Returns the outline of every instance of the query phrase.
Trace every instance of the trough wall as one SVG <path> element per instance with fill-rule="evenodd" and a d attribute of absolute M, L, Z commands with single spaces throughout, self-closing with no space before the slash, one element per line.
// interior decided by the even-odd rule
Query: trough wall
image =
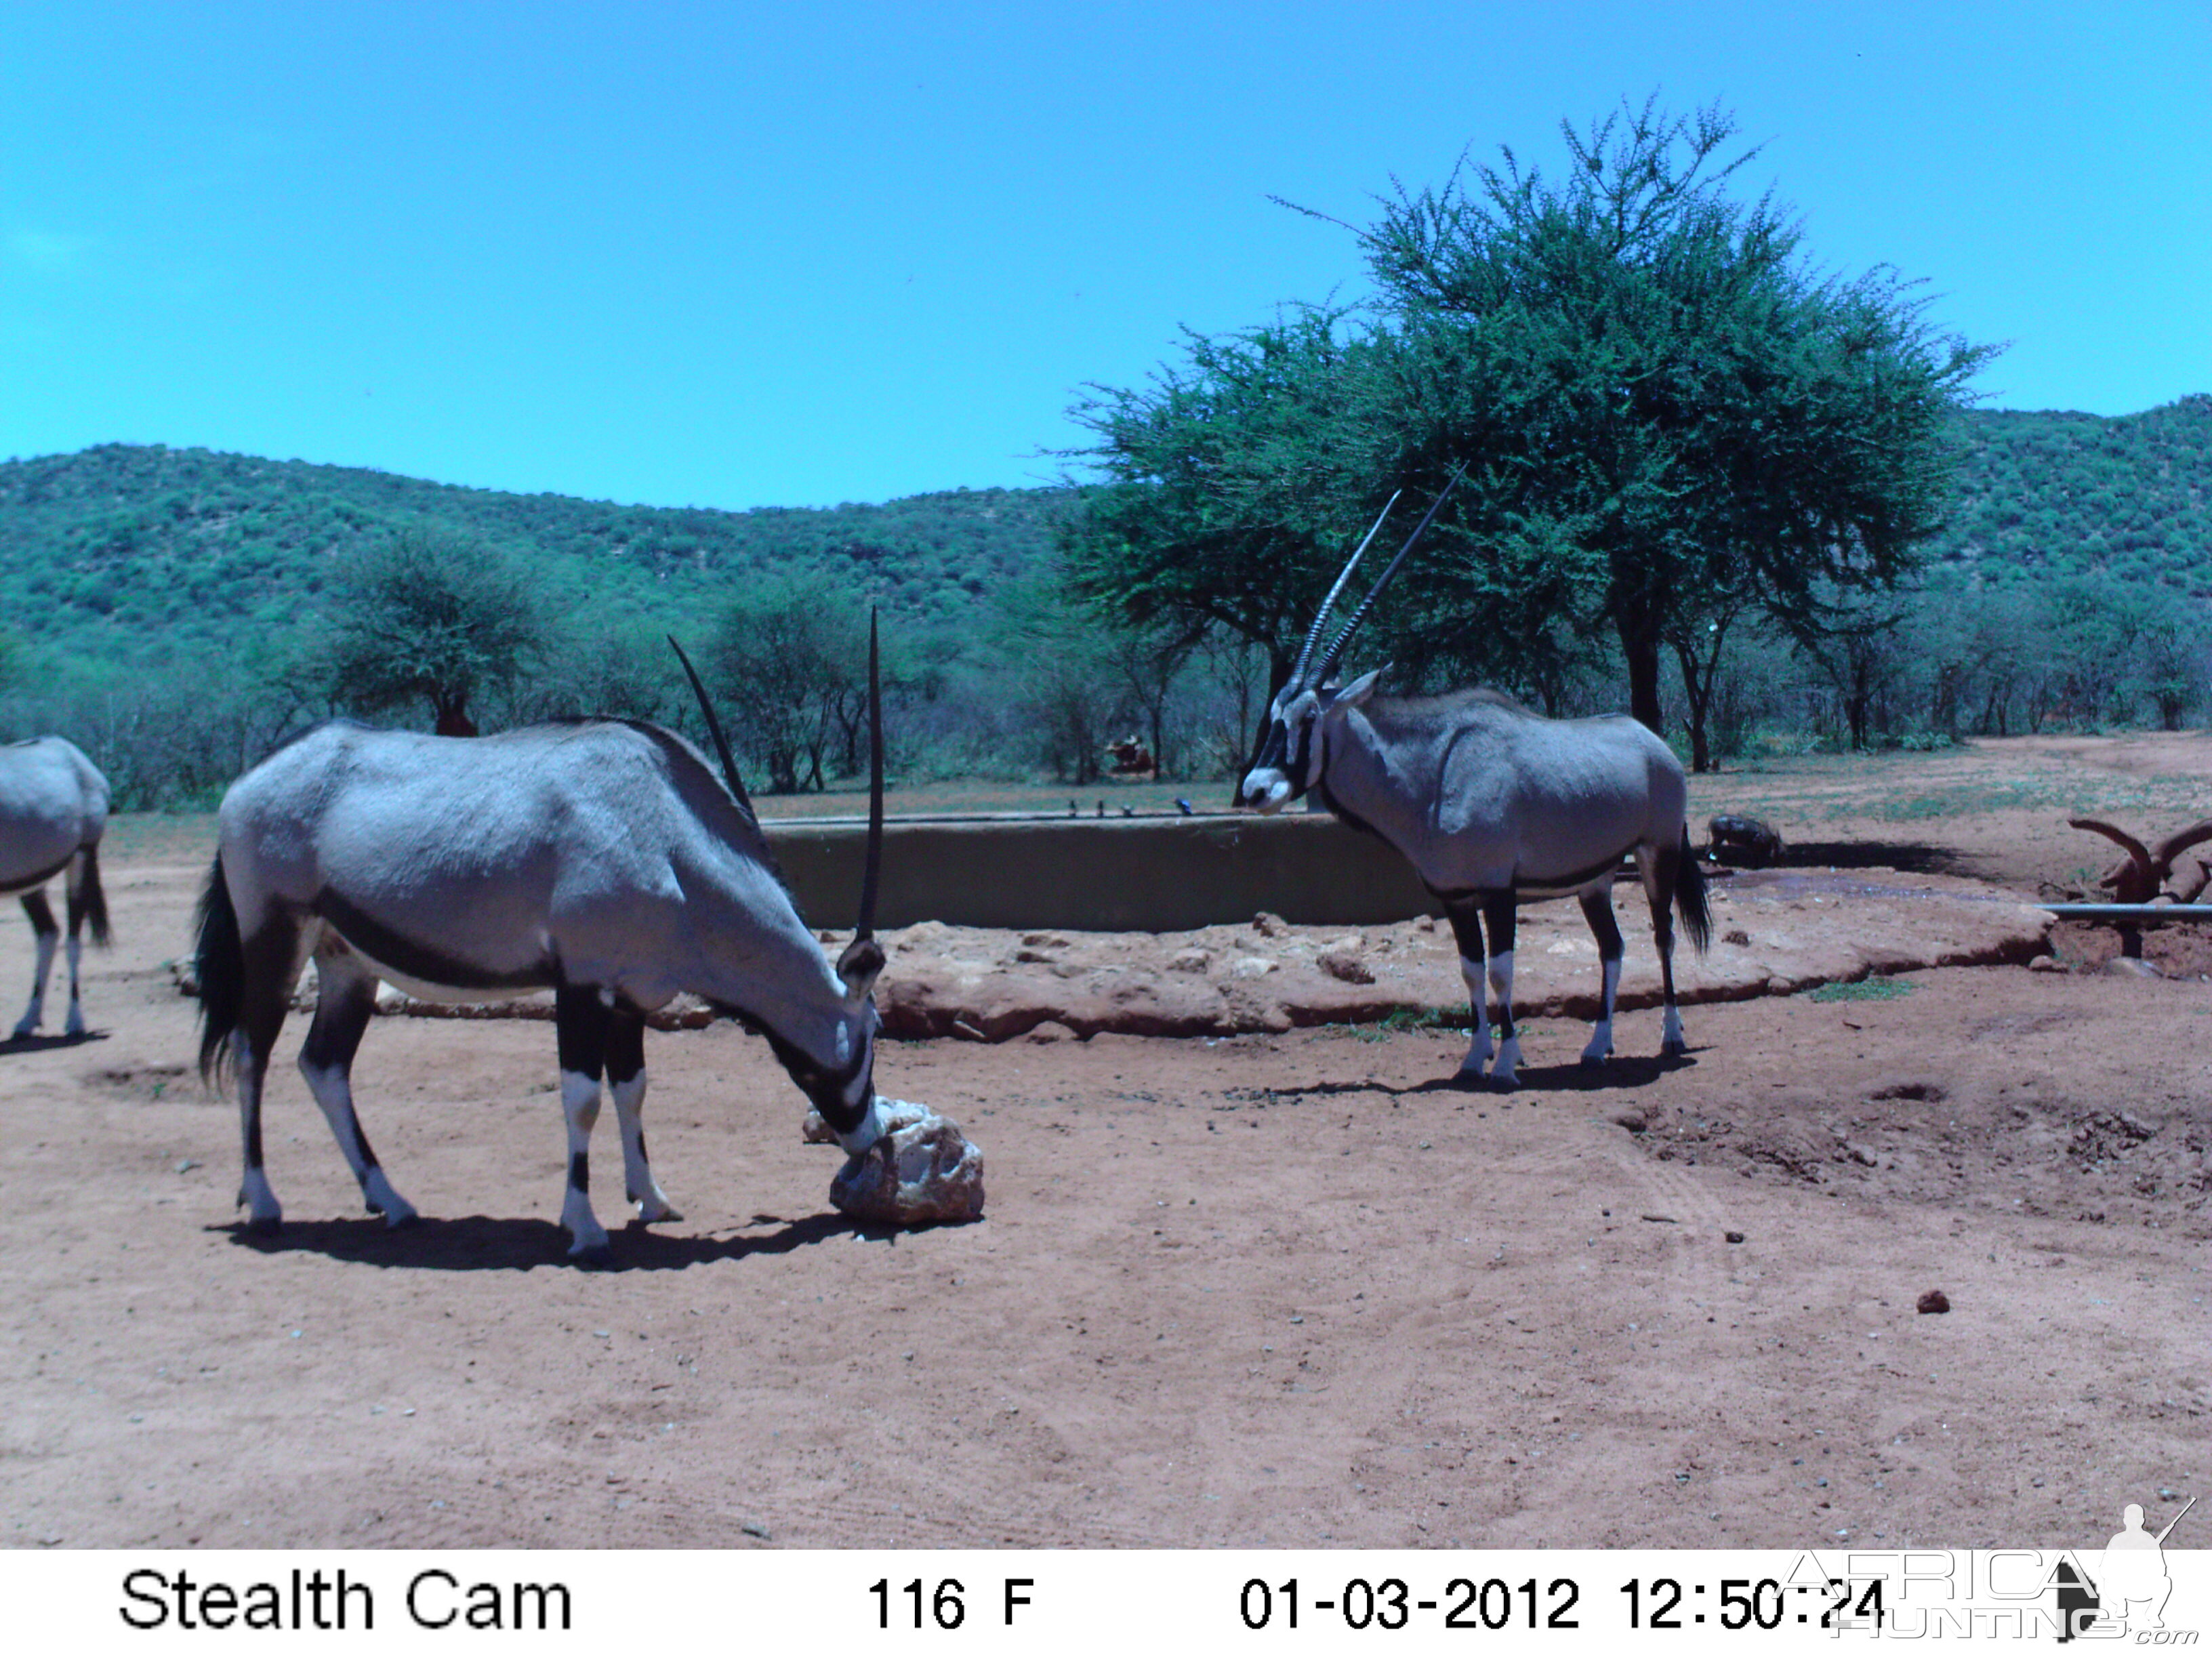
<path fill-rule="evenodd" d="M 1120 932 L 1174 932 L 1249 920 L 1263 910 L 1305 925 L 1376 924 L 1442 912 L 1402 856 L 1377 838 L 1353 831 L 1322 814 L 1265 817 L 1241 813 L 1123 818 L 1054 818 L 1008 815 L 891 820 L 886 823 L 877 925 L 891 928 L 930 921 L 970 927 Z M 859 819 L 766 820 L 763 825 L 806 921 L 818 928 L 850 928 L 855 919 L 865 854 L 866 823 Z"/>

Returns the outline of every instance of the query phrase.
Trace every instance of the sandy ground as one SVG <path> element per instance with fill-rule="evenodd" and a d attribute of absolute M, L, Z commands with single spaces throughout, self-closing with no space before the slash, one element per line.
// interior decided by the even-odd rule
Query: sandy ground
<path fill-rule="evenodd" d="M 878 1085 L 961 1121 L 988 1158 L 989 1216 L 978 1224 L 891 1236 L 854 1228 L 825 1201 L 837 1154 L 799 1141 L 800 1100 L 760 1042 L 726 1025 L 651 1040 L 655 1164 L 684 1221 L 616 1234 L 621 1273 L 571 1271 L 556 1223 L 563 1155 L 550 1028 L 535 1022 L 378 1021 L 356 1073 L 367 1128 L 423 1223 L 393 1233 L 369 1217 L 289 1065 L 272 1089 L 268 1156 L 289 1222 L 274 1241 L 237 1228 L 235 1109 L 190 1074 L 193 1011 L 169 980 L 207 848 L 205 822 L 124 822 L 109 842 L 117 950 L 88 958 L 88 1041 L 0 1046 L 1 1538 L 15 1546 L 925 1546 L 2096 1544 L 2125 1504 L 2193 1489 L 2205 1462 L 2212 1071 L 2204 942 L 2179 929 L 2150 936 L 2157 980 L 2095 970 L 2117 946 L 2108 930 L 2061 929 L 2055 964 L 1929 969 L 1844 1000 L 1778 994 L 1689 1009 L 1687 1060 L 1659 1063 L 1656 1011 L 1624 1015 L 1617 1062 L 1584 1074 L 1577 1023 L 1533 1021 L 1524 1088 L 1509 1095 L 1451 1086 L 1463 1034 L 1341 1024 L 1231 1036 L 886 1043 Z M 2016 740 L 1934 756 L 1795 762 L 1698 781 L 1697 811 L 1758 811 L 1784 829 L 1795 865 L 1973 878 L 2030 896 L 2107 861 L 2064 817 L 2091 811 L 2161 833 L 2212 811 L 2212 744 L 2185 738 Z M 27 976 L 28 931 L 12 915 L 0 932 L 8 1020 Z"/>

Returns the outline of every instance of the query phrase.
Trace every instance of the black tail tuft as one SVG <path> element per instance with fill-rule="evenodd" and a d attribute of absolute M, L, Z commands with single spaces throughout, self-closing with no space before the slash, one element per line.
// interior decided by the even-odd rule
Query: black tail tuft
<path fill-rule="evenodd" d="M 99 873 L 97 844 L 83 847 L 79 902 L 82 904 L 84 917 L 94 945 L 102 947 L 110 946 L 112 940 L 109 918 Z"/>
<path fill-rule="evenodd" d="M 242 1006 L 245 967 L 240 930 L 218 852 L 198 906 L 196 968 L 202 1023 L 199 1067 L 204 1081 L 217 1080 L 228 1053 L 228 1040 L 238 1024 Z"/>
<path fill-rule="evenodd" d="M 1676 909 L 1696 951 L 1702 957 L 1709 947 L 1711 927 L 1705 879 L 1686 823 L 1682 831 L 1676 871 Z"/>

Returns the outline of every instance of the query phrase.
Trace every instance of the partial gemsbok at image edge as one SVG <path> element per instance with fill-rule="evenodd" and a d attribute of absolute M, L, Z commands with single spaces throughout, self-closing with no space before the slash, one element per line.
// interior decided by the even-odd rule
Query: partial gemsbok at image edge
<path fill-rule="evenodd" d="M 1407 858 L 1450 919 L 1473 1009 L 1474 1039 L 1460 1073 L 1476 1075 L 1492 1057 L 1492 1024 L 1498 1028 L 1492 1079 L 1512 1085 L 1522 1057 L 1511 1008 L 1516 908 L 1520 902 L 1576 895 L 1597 941 L 1601 967 L 1601 1008 L 1582 1063 L 1599 1066 L 1613 1052 L 1613 1018 L 1624 945 L 1611 905 L 1611 884 L 1624 858 L 1633 854 L 1650 902 L 1663 986 L 1662 1054 L 1686 1052 L 1673 975 L 1671 914 L 1677 910 L 1697 950 L 1705 951 L 1711 931 L 1705 884 L 1689 842 L 1685 770 L 1660 737 L 1629 716 L 1553 720 L 1487 689 L 1411 699 L 1376 695 L 1381 668 L 1340 687 L 1332 683 L 1345 649 L 1458 479 L 1456 472 L 1354 613 L 1317 657 L 1316 650 L 1338 597 L 1390 510 L 1389 504 L 1343 569 L 1314 621 L 1292 672 L 1270 708 L 1267 727 L 1238 793 L 1238 805 L 1271 813 L 1311 793 L 1341 821 L 1382 838 Z"/>
<path fill-rule="evenodd" d="M 282 1212 L 263 1167 L 261 1109 L 265 1072 L 295 983 L 310 955 L 319 969 L 319 1001 L 298 1064 L 373 1212 L 398 1226 L 416 1214 L 379 1167 L 353 1109 L 349 1068 L 372 1015 L 378 979 L 441 1000 L 501 1000 L 532 988 L 551 988 L 569 1160 L 561 1219 L 580 1264 L 610 1265 L 610 1242 L 589 1201 L 588 1146 L 606 1077 L 618 1117 L 629 1194 L 643 1222 L 678 1218 L 650 1170 L 642 1127 L 644 1016 L 689 992 L 758 1031 L 849 1153 L 863 1152 L 886 1132 L 872 1082 L 878 1019 L 872 991 L 885 959 L 872 928 L 884 820 L 881 711 L 872 623 L 870 675 L 872 757 L 869 837 L 858 928 L 834 969 L 793 905 L 696 674 L 690 675 L 725 771 L 720 781 L 684 738 L 646 722 L 598 718 L 541 725 L 487 738 L 441 738 L 333 722 L 276 750 L 233 786 L 222 803 L 220 848 L 201 901 L 198 931 L 203 1076 L 234 1067 L 243 1137 L 242 1203 L 257 1232 L 276 1229 Z"/>
<path fill-rule="evenodd" d="M 0 896 L 18 896 L 34 931 L 36 957 L 29 1006 L 11 1035 L 18 1040 L 32 1036 L 42 1023 L 46 989 L 60 934 L 43 890 L 58 873 L 64 876 L 70 1002 L 64 1032 L 73 1037 L 86 1032 L 80 994 L 81 933 L 88 922 L 95 945 L 109 944 L 109 924 L 96 854 L 108 817 L 110 793 L 105 777 L 76 746 L 58 736 L 48 736 L 0 746 Z"/>

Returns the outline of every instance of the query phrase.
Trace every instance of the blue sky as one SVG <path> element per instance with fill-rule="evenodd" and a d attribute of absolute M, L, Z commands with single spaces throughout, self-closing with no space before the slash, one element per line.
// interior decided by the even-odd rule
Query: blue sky
<path fill-rule="evenodd" d="M 1886 263 L 1939 295 L 1934 317 L 1972 340 L 2011 343 L 1979 382 L 1992 406 L 2128 413 L 2212 387 L 2212 5 L 2186 3 L 1656 4 L 931 5 L 112 4 L 0 3 L 0 457 L 54 453 L 104 441 L 158 442 L 373 467 L 453 483 L 665 505 L 811 505 L 1054 479 L 1084 384 L 1133 385 L 1176 351 L 1180 328 L 1225 331 L 1267 320 L 1282 301 L 1358 297 L 1362 274 L 1349 233 L 1273 204 L 1278 195 L 1359 224 L 1391 182 L 1441 183 L 1463 152 L 1553 161 L 1563 116 L 1582 122 L 1655 91 L 1678 111 L 1720 100 L 1764 152 L 1739 179 L 1795 206 L 1819 262 L 1849 275 Z"/>

